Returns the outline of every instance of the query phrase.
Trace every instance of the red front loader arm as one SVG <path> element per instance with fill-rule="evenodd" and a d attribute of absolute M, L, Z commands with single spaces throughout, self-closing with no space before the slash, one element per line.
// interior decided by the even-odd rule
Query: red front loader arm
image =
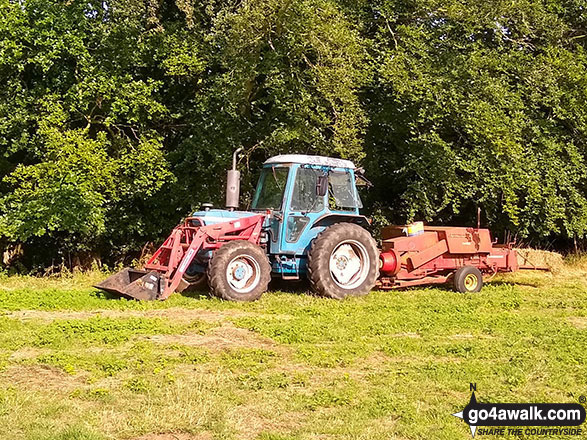
<path fill-rule="evenodd" d="M 186 271 L 197 254 L 202 250 L 216 250 L 227 242 L 235 240 L 246 240 L 258 245 L 260 240 L 260 235 L 265 215 L 253 215 L 246 217 L 211 225 L 205 225 L 204 220 L 196 217 L 188 218 L 174 229 L 170 235 L 153 255 L 145 266 L 145 270 L 138 270 L 127 268 L 100 283 L 96 287 L 110 292 L 137 299 L 167 299 L 178 287 Z"/>

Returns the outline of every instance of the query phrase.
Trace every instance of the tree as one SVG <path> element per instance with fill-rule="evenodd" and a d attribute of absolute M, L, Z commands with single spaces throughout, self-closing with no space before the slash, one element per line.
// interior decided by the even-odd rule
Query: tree
<path fill-rule="evenodd" d="M 253 162 L 277 151 L 331 152 L 356 159 L 362 158 L 362 134 L 366 121 L 357 93 L 364 77 L 360 62 L 365 56 L 360 35 L 331 1 L 319 0 L 283 3 L 273 0 L 246 2 L 132 1 L 70 2 L 29 0 L 17 3 L 3 1 L 0 28 L 0 70 L 7 83 L 0 96 L 0 145 L 4 150 L 0 171 L 4 177 L 0 194 L 0 238 L 29 245 L 24 254 L 38 256 L 41 265 L 57 253 L 92 251 L 123 255 L 140 247 L 147 240 L 160 240 L 173 224 L 203 201 L 222 199 L 222 179 L 218 179 L 237 147 L 246 146 Z"/>
<path fill-rule="evenodd" d="M 484 208 L 490 226 L 497 230 L 509 230 L 523 237 L 584 236 L 587 230 L 585 115 L 587 110 L 584 94 L 587 78 L 585 74 L 585 13 L 577 2 L 473 2 L 424 0 L 420 1 L 378 1 L 371 5 L 372 25 L 369 30 L 373 43 L 374 81 L 367 96 L 371 124 L 367 140 L 371 168 L 382 191 L 374 196 L 383 205 L 397 208 L 395 215 L 402 220 L 420 218 L 442 222 L 473 222 L 476 205 Z M 582 19 L 570 12 L 582 11 Z"/>
<path fill-rule="evenodd" d="M 243 204 L 246 208 L 260 163 L 272 154 L 297 152 L 345 157 L 364 165 L 376 188 L 368 194 L 367 209 L 395 223 L 421 219 L 431 222 L 473 224 L 477 206 L 483 207 L 488 227 L 537 240 L 584 237 L 587 230 L 587 180 L 585 165 L 587 124 L 586 71 L 587 12 L 581 0 L 463 2 L 455 0 L 203 0 L 132 0 L 80 1 L 0 0 L 0 172 L 0 245 L 23 244 L 27 266 L 46 265 L 82 251 L 114 259 L 137 251 L 147 241 L 160 241 L 181 218 L 204 202 L 222 203 L 224 173 L 236 148 L 245 146 Z"/>

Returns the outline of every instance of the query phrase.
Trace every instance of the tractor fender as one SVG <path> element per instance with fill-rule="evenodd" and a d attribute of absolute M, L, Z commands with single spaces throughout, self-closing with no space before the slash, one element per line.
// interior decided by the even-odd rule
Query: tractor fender
<path fill-rule="evenodd" d="M 367 229 L 370 225 L 368 218 L 362 215 L 352 214 L 334 214 L 330 213 L 324 215 L 320 217 L 313 223 L 312 227 L 329 226 L 336 223 L 352 223 L 357 224 Z"/>

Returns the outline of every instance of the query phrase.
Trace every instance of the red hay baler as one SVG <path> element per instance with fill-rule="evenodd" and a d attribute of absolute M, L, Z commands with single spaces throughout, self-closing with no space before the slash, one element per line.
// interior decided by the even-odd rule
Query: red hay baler
<path fill-rule="evenodd" d="M 448 227 L 426 226 L 417 234 L 406 235 L 407 226 L 390 226 L 382 229 L 382 248 L 380 256 L 380 276 L 377 286 L 382 289 L 448 283 L 452 281 L 456 290 L 462 292 L 478 292 L 483 284 L 483 276 L 492 276 L 500 272 L 511 272 L 521 269 L 548 269 L 544 267 L 531 266 L 519 262 L 517 251 L 510 245 L 493 244 L 489 229 L 465 227 Z"/>

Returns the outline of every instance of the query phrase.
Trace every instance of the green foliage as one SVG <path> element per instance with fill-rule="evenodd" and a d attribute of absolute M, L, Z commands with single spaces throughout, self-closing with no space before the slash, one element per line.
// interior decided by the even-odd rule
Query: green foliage
<path fill-rule="evenodd" d="M 127 318 L 123 319 L 109 318 L 97 316 L 86 320 L 59 320 L 41 328 L 37 333 L 34 345 L 42 347 L 56 347 L 66 345 L 75 340 L 77 344 L 84 345 L 98 344 L 115 345 L 125 342 L 135 335 L 166 334 L 184 330 L 184 326 L 171 324 L 165 320 L 154 318 Z"/>
<path fill-rule="evenodd" d="M 380 185 L 388 195 L 377 194 L 387 205 L 402 204 L 401 212 L 406 219 L 421 218 L 429 221 L 474 220 L 475 205 L 484 208 L 489 223 L 498 230 L 508 229 L 522 236 L 544 237 L 553 234 L 569 237 L 584 236 L 587 231 L 587 212 L 585 162 L 586 110 L 584 96 L 587 60 L 584 49 L 585 16 L 578 18 L 569 11 L 579 7 L 572 2 L 501 2 L 419 1 L 404 3 L 391 0 L 374 2 L 380 18 L 371 30 L 375 44 L 373 59 L 376 70 L 374 88 L 369 95 L 376 104 L 372 108 L 370 154 L 377 166 Z"/>
<path fill-rule="evenodd" d="M 173 1 L 0 1 L 0 6 L 0 177 L 0 244 L 23 243 L 26 266 L 57 264 L 83 252 L 110 260 L 137 251 L 147 241 L 159 241 L 180 218 L 203 202 L 222 200 L 222 175 L 235 148 L 245 146 L 247 169 L 254 170 L 270 155 L 290 152 L 335 155 L 363 163 L 376 187 L 367 194 L 366 205 L 382 223 L 421 220 L 472 224 L 478 206 L 483 208 L 487 225 L 533 239 L 584 237 L 587 232 L 586 139 L 587 132 L 586 17 L 582 3 L 576 0 L 463 2 L 455 0 L 385 0 L 350 2 L 345 0 Z M 248 202 L 257 173 L 244 173 L 243 202 Z"/>
<path fill-rule="evenodd" d="M 222 364 L 232 371 L 244 369 L 249 370 L 247 371 L 258 369 L 265 369 L 272 364 L 276 354 L 271 351 L 256 348 L 252 349 L 239 349 L 226 352 L 222 357 Z"/>

